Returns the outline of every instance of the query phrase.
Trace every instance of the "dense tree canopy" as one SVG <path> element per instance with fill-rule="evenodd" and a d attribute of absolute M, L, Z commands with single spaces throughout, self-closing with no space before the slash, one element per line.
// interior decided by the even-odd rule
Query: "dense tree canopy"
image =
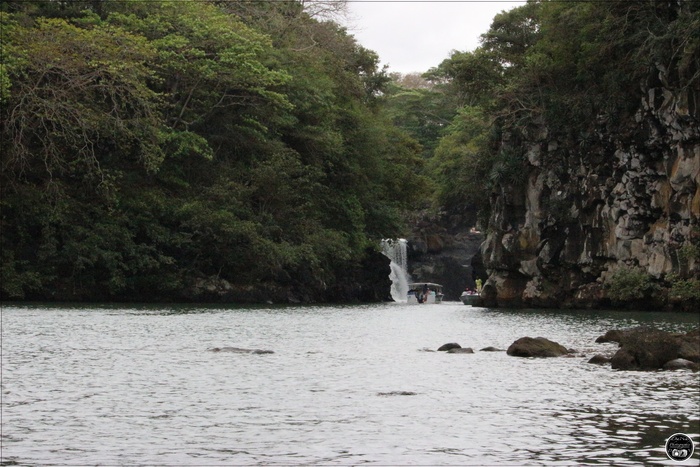
<path fill-rule="evenodd" d="M 397 235 L 403 227 L 400 211 L 414 200 L 425 183 L 414 167 L 420 162 L 420 146 L 404 132 L 397 130 L 378 108 L 377 101 L 389 80 L 374 53 L 363 48 L 337 24 L 324 20 L 321 3 L 308 12 L 302 3 L 154 2 L 4 2 L 2 8 L 2 67 L 0 71 L 0 98 L 2 102 L 2 298 L 133 300 L 184 299 L 198 280 L 225 280 L 240 290 L 284 286 L 303 289 L 307 297 L 321 299 L 382 237 Z"/>

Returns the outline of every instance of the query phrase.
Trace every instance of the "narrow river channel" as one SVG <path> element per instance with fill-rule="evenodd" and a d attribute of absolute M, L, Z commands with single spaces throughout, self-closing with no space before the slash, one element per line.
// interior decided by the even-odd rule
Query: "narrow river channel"
<path fill-rule="evenodd" d="M 681 465 L 698 465 L 700 457 L 700 374 L 684 370 L 672 372 L 624 372 L 586 362 L 594 353 L 613 354 L 617 344 L 596 344 L 594 340 L 608 330 L 643 325 L 682 332 L 698 326 L 697 314 L 483 309 L 449 302 L 438 305 L 299 306 L 241 308 L 187 305 L 19 306 L 5 304 L 2 308 L 2 464 L 35 465 L 571 465 L 680 465 L 666 458 L 664 441 L 675 433 L 685 433 L 695 441 L 696 453 Z M 480 352 L 487 345 L 505 350 L 516 338 L 543 336 L 577 351 L 572 358 L 531 359 L 512 357 L 503 352 Z M 475 349 L 473 354 L 450 354 L 432 351 L 448 341 Z M 227 346 L 273 351 L 269 353 L 210 351 Z"/>

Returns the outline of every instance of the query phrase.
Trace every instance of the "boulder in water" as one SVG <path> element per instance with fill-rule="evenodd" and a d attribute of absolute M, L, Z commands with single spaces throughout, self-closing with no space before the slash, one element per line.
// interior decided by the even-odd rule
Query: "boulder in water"
<path fill-rule="evenodd" d="M 588 360 L 588 363 L 594 364 L 598 364 L 600 365 L 610 363 L 610 358 L 604 356 L 600 354 L 595 354 L 592 358 Z"/>
<path fill-rule="evenodd" d="M 672 333 L 652 328 L 644 327 L 623 331 L 619 349 L 611 359 L 612 368 L 622 370 L 655 370 L 663 368 L 667 362 L 678 359 L 684 359 L 696 363 L 700 363 L 700 328 L 685 334 Z"/>
<path fill-rule="evenodd" d="M 569 351 L 564 347 L 557 343 L 542 337 L 533 338 L 529 337 L 524 337 L 515 341 L 507 350 L 508 355 L 520 357 L 556 357 L 566 355 Z"/>
<path fill-rule="evenodd" d="M 670 370 L 689 369 L 697 372 L 700 368 L 700 364 L 682 358 L 678 358 L 673 360 L 666 362 L 663 367 L 664 370 Z"/>
<path fill-rule="evenodd" d="M 457 343 L 447 343 L 445 344 L 444 344 L 437 349 L 439 351 L 447 351 L 453 349 L 458 349 L 462 346 Z"/>

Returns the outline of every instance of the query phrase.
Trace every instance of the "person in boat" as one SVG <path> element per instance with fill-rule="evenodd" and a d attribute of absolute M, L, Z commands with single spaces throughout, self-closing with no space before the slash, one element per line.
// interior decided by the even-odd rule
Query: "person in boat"
<path fill-rule="evenodd" d="M 423 287 L 422 300 L 423 302 L 427 302 L 429 290 L 427 284 L 424 284 Z"/>
<path fill-rule="evenodd" d="M 475 282 L 476 284 L 476 292 L 479 293 L 481 292 L 482 286 L 482 280 L 479 278 L 477 278 Z"/>

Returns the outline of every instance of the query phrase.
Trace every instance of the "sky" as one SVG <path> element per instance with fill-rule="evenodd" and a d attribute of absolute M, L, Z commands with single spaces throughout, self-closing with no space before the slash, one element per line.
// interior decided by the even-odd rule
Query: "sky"
<path fill-rule="evenodd" d="M 480 1 L 448 1 L 430 0 L 414 1 L 366 0 L 358 1 L 348 0 L 350 13 L 347 23 L 348 32 L 354 36 L 362 46 L 378 53 L 382 65 L 389 65 L 389 72 L 398 72 L 404 74 L 412 72 L 424 72 L 438 65 L 449 56 L 452 50 L 470 51 L 479 46 L 479 37 L 488 30 L 495 15 L 524 4 L 524 2 L 484 0 Z"/>

